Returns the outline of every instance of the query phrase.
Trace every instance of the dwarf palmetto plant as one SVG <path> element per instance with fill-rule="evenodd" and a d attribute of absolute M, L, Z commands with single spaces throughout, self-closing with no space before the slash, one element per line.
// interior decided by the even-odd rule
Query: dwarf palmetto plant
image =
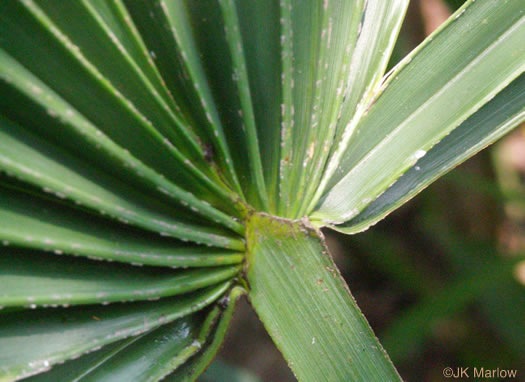
<path fill-rule="evenodd" d="M 399 380 L 398 374 L 360 312 L 325 247 L 319 228 L 326 227 L 350 234 L 364 230 L 423 189 L 429 183 L 525 120 L 525 3 L 521 0 L 470 0 L 388 74 L 384 72 L 409 0 L 2 0 L 0 6 L 0 238 L 3 242 L 0 264 L 0 381 L 28 378 L 52 381 L 113 381 L 194 380 L 207 367 L 223 338 L 237 298 L 245 293 L 299 381 Z"/>

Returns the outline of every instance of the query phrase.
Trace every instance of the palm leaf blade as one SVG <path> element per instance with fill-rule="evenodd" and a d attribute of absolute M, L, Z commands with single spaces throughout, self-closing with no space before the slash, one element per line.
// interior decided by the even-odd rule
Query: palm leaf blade
<path fill-rule="evenodd" d="M 329 189 L 321 200 L 314 215 L 317 219 L 341 223 L 355 216 L 368 204 L 377 197 L 432 147 L 524 71 L 525 48 L 521 42 L 525 27 L 522 4 L 515 2 L 508 4 L 492 2 L 468 2 L 442 28 L 432 35 L 412 54 L 408 56 L 386 81 L 385 88 L 370 106 L 369 110 L 358 126 L 337 171 L 333 174 L 328 184 Z M 475 34 L 468 34 L 472 23 L 482 20 Z"/>
<path fill-rule="evenodd" d="M 273 220 L 267 217 L 255 216 L 249 224 L 248 243 L 250 250 L 248 261 L 247 279 L 251 288 L 249 298 L 257 313 L 298 379 L 302 381 L 335 381 L 400 380 L 399 376 L 356 305 L 317 233 L 306 226 L 288 221 Z"/>
<path fill-rule="evenodd" d="M 0 378 L 22 377 L 46 371 L 52 365 L 79 355 L 104 345 L 133 335 L 137 335 L 203 308 L 219 297 L 229 287 L 227 283 L 190 294 L 182 298 L 166 299 L 158 302 L 121 304 L 104 307 L 82 307 L 65 309 L 57 308 L 51 316 L 48 309 L 7 313 L 0 316 Z M 22 319 L 24 326 L 18 325 Z"/>
<path fill-rule="evenodd" d="M 35 307 L 45 305 L 71 305 L 104 303 L 129 301 L 152 300 L 182 294 L 223 282 L 235 276 L 239 271 L 239 267 L 217 267 L 201 269 L 173 271 L 168 269 L 128 267 L 118 264 L 109 264 L 73 258 L 61 258 L 59 263 L 54 255 L 16 249 L 4 249 L 0 261 L 0 282 L 3 287 L 0 297 L 0 305 L 5 307 L 16 306 Z"/>
<path fill-rule="evenodd" d="M 377 199 L 370 204 L 357 216 L 344 224 L 332 227 L 337 230 L 346 233 L 355 233 L 366 229 L 383 218 L 392 211 L 410 199 L 439 177 L 502 136 L 525 120 L 525 75 L 522 74 L 481 109 L 475 113 L 434 147 Z"/>
<path fill-rule="evenodd" d="M 201 348 L 199 352 L 191 358 L 181 367 L 176 370 L 165 378 L 166 381 L 181 382 L 190 382 L 195 381 L 200 374 L 205 370 L 212 361 L 225 337 L 228 326 L 232 318 L 236 300 L 247 292 L 241 287 L 234 287 L 227 296 L 226 304 L 226 308 L 216 317 L 216 321 L 213 326 L 209 325 L 204 327 L 200 334 Z M 213 312 L 209 314 L 212 316 Z"/>
<path fill-rule="evenodd" d="M 39 375 L 29 380 L 32 381 L 51 381 L 59 379 L 63 381 L 66 376 L 76 381 L 98 381 L 108 379 L 125 382 L 130 381 L 156 381 L 162 379 L 168 374 L 180 368 L 185 368 L 184 363 L 197 354 L 213 330 L 220 313 L 216 307 L 206 314 L 202 313 L 196 314 L 186 317 L 142 335 L 125 340 L 105 347 L 94 354 L 88 354 L 77 360 L 70 361 L 61 366 L 53 368 L 51 372 Z"/>
<path fill-rule="evenodd" d="M 409 2 L 404 0 L 390 1 L 376 1 L 368 0 L 366 5 L 360 27 L 355 49 L 351 57 L 350 67 L 344 90 L 345 98 L 341 105 L 333 141 L 335 145 L 330 150 L 330 157 L 325 159 L 328 163 L 323 168 L 324 172 L 318 175 L 323 181 L 317 180 L 312 182 L 310 193 L 315 195 L 305 199 L 309 201 L 308 212 L 314 207 L 323 192 L 329 177 L 336 169 L 335 164 L 339 163 L 341 155 L 343 155 L 357 123 L 366 110 L 366 106 L 379 90 L 382 78 L 395 43 L 395 39 L 400 29 Z"/>
<path fill-rule="evenodd" d="M 22 180 L 40 187 L 60 198 L 68 198 L 103 214 L 107 214 L 115 219 L 155 232 L 164 232 L 175 237 L 227 247 L 231 244 L 239 249 L 243 247 L 233 239 L 221 238 L 220 230 L 207 229 L 197 224 L 182 220 L 183 215 L 179 213 L 175 219 L 161 212 L 159 204 L 151 199 L 139 195 L 127 185 L 110 179 L 107 175 L 99 173 L 86 166 L 78 163 L 75 158 L 55 148 L 44 141 L 24 131 L 8 121 L 0 119 L 0 168 L 9 174 L 17 177 Z M 228 218 L 235 227 L 239 225 L 228 216 Z M 156 212 L 151 206 L 157 205 Z M 218 213 L 224 217 L 224 213 Z"/>
<path fill-rule="evenodd" d="M 10 223 L 0 225 L 0 237 L 4 244 L 55 252 L 123 262 L 164 266 L 202 266 L 231 264 L 242 262 L 242 254 L 222 249 L 191 245 L 152 233 L 126 228 L 121 225 L 55 202 L 0 184 L 2 195 L 0 202 L 0 218 Z"/>
<path fill-rule="evenodd" d="M 198 313 L 177 320 L 145 334 L 133 337 L 108 345 L 97 351 L 85 355 L 79 358 L 54 367 L 49 372 L 37 375 L 27 380 L 32 382 L 55 381 L 84 381 L 99 380 L 110 377 L 112 381 L 128 381 L 132 380 L 149 381 L 156 381 L 165 374 L 167 369 L 175 368 L 192 353 L 186 350 L 193 345 L 199 328 L 204 322 L 204 314 Z"/>

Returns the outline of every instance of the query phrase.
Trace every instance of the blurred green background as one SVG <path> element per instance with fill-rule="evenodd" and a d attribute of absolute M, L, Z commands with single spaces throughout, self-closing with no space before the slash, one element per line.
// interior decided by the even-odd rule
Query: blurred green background
<path fill-rule="evenodd" d="M 327 231 L 325 235 L 333 256 L 359 305 L 405 381 L 444 381 L 443 368 L 448 367 L 518 369 L 518 378 L 513 380 L 525 381 L 525 126 L 521 126 L 496 144 L 442 178 L 409 203 L 366 232 L 351 237 Z M 200 381 L 205 382 L 296 381 L 285 362 L 246 301 L 241 301 L 226 341 L 218 357 Z M 464 2 L 460 0 L 413 0 L 391 62 L 392 66 L 419 43 Z"/>

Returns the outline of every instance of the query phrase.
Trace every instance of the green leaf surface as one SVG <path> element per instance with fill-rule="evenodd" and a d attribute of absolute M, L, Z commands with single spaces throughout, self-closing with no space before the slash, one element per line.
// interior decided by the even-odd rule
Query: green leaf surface
<path fill-rule="evenodd" d="M 75 359 L 67 361 L 61 364 L 54 365 L 49 371 L 34 375 L 24 379 L 24 381 L 33 382 L 54 382 L 58 380 L 66 382 L 74 382 L 81 381 L 84 376 L 88 375 L 94 369 L 104 364 L 105 361 L 124 349 L 138 339 L 145 335 L 141 335 L 132 337 L 109 344 L 98 350 L 90 352 Z M 176 321 L 189 319 L 185 317 Z"/>
<path fill-rule="evenodd" d="M 131 338 L 115 345 L 111 345 L 100 350 L 95 354 L 88 354 L 78 359 L 52 369 L 52 371 L 35 377 L 30 381 L 101 381 L 106 380 L 127 382 L 134 381 L 154 382 L 161 379 L 173 370 L 179 367 L 189 358 L 200 349 L 199 336 L 203 329 L 199 330 L 201 326 L 206 325 L 206 315 L 199 313 L 181 319 L 140 336 Z M 211 311 L 210 315 L 216 313 Z"/>
<path fill-rule="evenodd" d="M 317 206 L 313 218 L 329 223 L 342 223 L 354 217 L 387 189 L 407 170 L 426 154 L 432 147 L 489 101 L 525 69 L 525 46 L 522 42 L 525 31 L 525 9 L 521 1 L 500 2 L 488 1 L 469 1 L 401 63 L 386 80 L 380 93 L 369 105 L 369 109 L 356 128 L 339 163 L 332 164 L 338 168 L 330 177 L 327 190 Z M 475 33 L 471 30 L 475 24 Z"/>
<path fill-rule="evenodd" d="M 270 211 L 276 213 L 278 198 L 280 139 L 281 109 L 281 85 L 280 4 L 276 1 L 244 0 L 236 0 L 235 4 L 244 55 L 255 122 L 260 154 L 264 173 Z"/>
<path fill-rule="evenodd" d="M 82 381 L 101 381 L 106 380 L 127 382 L 132 381 L 154 382 L 160 380 L 166 375 L 186 362 L 200 347 L 197 337 L 199 333 L 199 327 L 204 324 L 202 319 L 197 321 L 194 317 L 190 317 L 196 322 L 175 322 L 174 324 L 162 326 L 138 339 L 121 351 L 113 356 L 82 379 Z"/>
<path fill-rule="evenodd" d="M 92 258 L 161 266 L 184 267 L 227 265 L 242 262 L 243 254 L 222 249 L 203 246 L 189 245 L 173 239 L 138 230 L 97 217 L 66 206 L 57 202 L 53 202 L 6 186 L 0 182 L 0 220 L 10 224 L 0 224 L 0 239 L 6 245 L 12 244 L 17 246 L 68 254 L 87 256 Z"/>
<path fill-rule="evenodd" d="M 106 176 L 81 163 L 73 157 L 44 141 L 26 132 L 18 126 L 0 117 L 0 169 L 21 180 L 38 186 L 62 199 L 66 198 L 119 220 L 124 223 L 131 224 L 155 232 L 164 232 L 168 235 L 188 240 L 224 247 L 243 248 L 239 240 L 222 237 L 221 230 L 207 228 L 191 222 L 181 214 L 176 214 L 176 219 L 161 212 L 161 206 L 151 198 L 136 194 L 133 189 Z M 231 218 L 226 218 L 241 230 L 242 226 Z M 152 206 L 158 207 L 154 211 Z M 218 213 L 224 217 L 224 213 Z"/>
<path fill-rule="evenodd" d="M 2 4 L 1 15 L 3 25 L 9 26 L 0 30 L 1 40 L 0 47 L 5 50 L 30 71 L 69 101 L 75 110 L 84 115 L 121 145 L 132 152 L 143 161 L 153 168 L 169 177 L 178 173 L 177 168 L 196 161 L 200 161 L 202 168 L 206 168 L 203 149 L 199 144 L 196 137 L 190 138 L 189 134 L 176 134 L 179 130 L 172 128 L 181 124 L 169 122 L 170 118 L 159 123 L 158 119 L 166 115 L 166 109 L 162 107 L 163 112 L 155 113 L 154 122 L 150 121 L 151 112 L 144 114 L 138 107 L 146 108 L 145 101 L 140 98 L 144 90 L 133 96 L 139 75 L 130 79 L 107 68 L 109 63 L 116 66 L 124 62 L 121 51 L 116 48 L 117 36 L 111 37 L 101 26 L 90 7 L 86 7 L 79 2 L 69 6 L 59 1 L 46 2 L 39 5 L 29 2 L 6 2 Z M 80 29 L 68 26 L 66 32 L 59 26 L 61 12 L 73 18 L 79 17 L 85 25 Z M 108 55 L 113 54 L 113 59 L 108 61 L 107 56 L 100 55 L 107 50 Z M 118 129 L 116 121 L 124 125 L 126 129 Z M 113 84 L 116 80 L 122 85 L 120 90 Z M 76 88 L 89 89 L 89 91 L 77 92 Z M 89 38 L 85 37 L 85 33 L 91 30 Z M 99 48 L 95 54 L 90 47 Z M 62 72 L 60 76 L 54 75 L 58 71 Z M 135 104 L 132 100 L 138 100 L 139 104 Z M 97 63 L 103 68 L 99 70 Z M 66 71 L 59 69 L 68 67 Z M 134 73 L 132 68 L 128 74 Z M 152 101 L 157 97 L 149 97 Z M 153 148 L 148 151 L 145 147 Z M 54 14 L 58 20 L 53 19 Z"/>
<path fill-rule="evenodd" d="M 325 248 L 317 232 L 302 223 L 278 220 L 254 214 L 248 226 L 248 260 L 247 278 L 250 288 L 249 298 L 257 313 L 298 379 L 302 381 L 398 381 L 400 378 L 356 304 Z"/>
<path fill-rule="evenodd" d="M 108 379 L 112 381 L 157 381 L 168 371 L 176 367 L 187 358 L 185 350 L 192 345 L 198 332 L 198 327 L 204 323 L 205 314 L 199 313 L 179 319 L 170 324 L 164 325 L 148 333 L 110 344 L 97 351 L 89 353 L 79 358 L 54 367 L 48 372 L 31 377 L 27 380 L 32 382 L 57 381 L 65 382 L 88 381 L 98 381 Z"/>
<path fill-rule="evenodd" d="M 435 146 L 377 199 L 371 203 L 358 215 L 344 224 L 330 227 L 344 233 L 355 233 L 366 229 L 380 220 L 413 197 L 438 178 L 504 135 L 517 125 L 525 120 L 525 75 L 522 74 L 490 101 Z"/>
<path fill-rule="evenodd" d="M 253 181 L 257 192 L 258 202 L 253 204 L 266 211 L 269 209 L 268 198 L 260 153 L 253 105 L 246 64 L 245 55 L 235 0 L 218 0 L 224 22 L 224 30 L 232 62 L 234 80 L 240 103 L 240 107 L 239 112 L 242 116 L 243 124 L 243 131 L 245 132 L 246 144 L 249 162 L 250 177 Z"/>
<path fill-rule="evenodd" d="M 176 100 L 176 109 L 188 120 L 192 122 L 193 128 L 200 132 L 199 136 L 206 139 L 214 144 L 214 161 L 222 166 L 225 176 L 232 181 L 232 185 L 242 195 L 234 169 L 230 151 L 227 144 L 223 126 L 220 120 L 215 102 L 212 96 L 202 63 L 199 57 L 195 39 L 187 14 L 187 8 L 183 1 L 153 1 L 149 2 L 127 1 L 126 5 L 138 27 L 149 49 L 149 54 L 161 73 L 164 82 L 170 89 Z"/>
<path fill-rule="evenodd" d="M 201 164 L 190 156 L 183 156 L 173 142 L 177 142 L 185 148 L 184 140 L 166 138 L 152 127 L 148 128 L 163 147 L 158 148 L 141 135 L 141 130 L 135 126 L 137 122 L 128 121 L 120 115 L 115 115 L 116 106 L 109 111 L 104 109 L 109 101 L 101 105 L 96 105 L 111 91 L 95 88 L 91 81 L 76 85 L 81 75 L 77 75 L 67 83 L 55 78 L 49 79 L 56 59 L 42 70 L 42 63 L 61 50 L 44 53 L 46 60 L 37 62 L 25 56 L 25 50 L 19 51 L 23 39 L 18 40 L 19 34 L 5 36 L 5 50 L 1 49 L 0 75 L 8 86 L 1 91 L 7 93 L 5 105 L 1 105 L 4 113 L 15 120 L 63 146 L 67 146 L 69 151 L 96 163 L 120 178 L 125 177 L 126 181 L 148 185 L 150 194 L 164 193 L 181 205 L 190 206 L 194 212 L 207 211 L 204 215 L 214 215 L 213 209 L 198 198 L 204 198 L 215 205 L 226 206 L 232 213 L 230 202 L 235 199 L 232 192 L 225 189 L 217 175 L 210 175 L 208 163 Z M 7 31 L 15 31 L 25 19 L 14 17 L 25 11 L 8 8 L 0 17 L 6 17 Z M 120 58 L 120 50 L 115 50 L 115 35 L 108 31 L 101 31 L 105 40 Z M 60 2 L 46 2 L 52 12 L 68 12 Z M 86 37 L 82 29 L 70 31 L 73 35 L 82 34 L 79 38 L 87 44 L 92 44 L 90 32 Z M 90 90 L 85 92 L 89 97 L 70 94 L 74 86 Z M 28 107 L 32 113 L 40 114 L 43 118 L 38 124 L 34 118 L 28 118 Z M 118 92 L 123 103 L 136 110 L 135 104 Z M 132 84 L 131 80 L 114 75 L 125 84 Z M 101 48 L 96 44 L 89 49 L 83 47 L 82 52 Z M 141 91 L 135 90 L 130 93 L 140 94 L 141 99 L 147 99 Z M 230 219 L 219 213 L 215 220 Z M 58 137 L 58 132 L 52 128 L 56 128 L 67 137 Z M 79 142 L 84 142 L 88 145 L 79 150 Z M 91 97 L 96 97 L 88 105 L 83 104 Z M 144 123 L 151 124 L 148 118 L 142 117 Z M 107 62 L 108 58 L 104 56 L 100 61 Z M 16 43 L 9 43 L 10 39 L 16 39 Z M 67 46 L 77 46 L 72 41 Z M 50 28 L 58 34 L 58 28 Z M 171 122 L 169 131 L 174 130 Z M 120 123 L 126 128 L 118 128 Z"/>
<path fill-rule="evenodd" d="M 111 1 L 103 0 L 89 0 L 85 3 L 98 18 L 98 22 L 102 25 L 105 31 L 107 27 L 112 32 L 107 32 L 114 43 L 122 52 L 125 57 L 130 56 L 134 65 L 138 66 L 143 74 L 151 84 L 155 87 L 156 93 L 152 90 L 155 95 L 163 98 L 173 111 L 177 111 L 177 106 L 174 99 L 167 86 L 147 48 L 144 39 L 130 15 L 129 11 L 124 5 L 122 0 L 115 0 Z M 116 39 L 111 36 L 111 33 L 115 35 Z"/>
<path fill-rule="evenodd" d="M 344 153 L 356 125 L 366 110 L 367 106 L 380 89 L 381 81 L 395 44 L 408 4 L 408 0 L 385 1 L 381 0 L 368 0 L 365 5 L 364 13 L 360 25 L 355 48 L 351 56 L 351 60 L 344 86 L 344 99 L 340 107 L 335 133 L 333 140 L 335 144 L 330 149 L 330 156 L 327 167 L 324 165 L 310 185 L 310 193 L 314 193 L 306 199 L 310 205 L 303 204 L 302 212 L 311 210 L 315 205 L 324 191 L 328 178 L 337 168 L 333 165 L 339 162 L 341 157 Z M 326 156 L 323 161 L 328 161 Z"/>
<path fill-rule="evenodd" d="M 344 97 L 343 89 L 349 68 L 348 62 L 355 47 L 365 1 L 302 1 L 290 0 L 282 2 L 281 7 L 283 26 L 281 36 L 283 71 L 282 77 L 283 99 L 281 114 L 282 119 L 280 177 L 280 216 L 297 217 L 306 187 L 312 180 L 311 176 L 321 171 L 324 165 L 323 161 L 328 155 L 336 125 L 338 109 Z"/>
<path fill-rule="evenodd" d="M 253 156 L 258 149 L 252 126 L 247 127 L 243 110 L 250 107 L 247 96 L 250 89 L 242 90 L 248 93 L 239 94 L 239 86 L 237 82 L 240 80 L 239 66 L 245 57 L 242 53 L 237 54 L 238 46 L 235 47 L 236 56 L 232 58 L 229 40 L 230 35 L 227 31 L 226 24 L 235 21 L 228 16 L 228 22 L 219 1 L 211 0 L 202 1 L 186 1 L 187 13 L 194 34 L 197 50 L 204 69 L 219 116 L 222 125 L 225 126 L 224 130 L 227 142 L 230 148 L 234 167 L 245 197 L 249 204 L 257 208 L 262 208 L 260 194 L 258 187 L 264 179 L 261 177 L 260 170 L 261 158 Z M 236 30 L 235 35 L 239 38 Z"/>
<path fill-rule="evenodd" d="M 229 322 L 236 298 L 245 292 L 238 288 L 234 288 L 217 304 L 206 312 L 201 312 L 185 317 L 141 335 L 132 337 L 106 346 L 101 349 L 60 365 L 53 367 L 51 371 L 29 378 L 28 381 L 49 381 L 80 382 L 108 380 L 125 382 L 132 381 L 156 381 L 164 378 L 175 370 L 183 370 L 176 375 L 180 378 L 192 378 L 202 371 L 202 368 L 195 369 L 196 364 L 205 364 L 204 360 L 209 360 L 211 344 L 222 342 L 224 330 Z M 223 312 L 222 304 L 229 304 Z M 200 355 L 201 350 L 206 354 Z M 168 379 L 175 378 L 169 375 Z"/>
<path fill-rule="evenodd" d="M 170 375 L 166 376 L 165 381 L 182 382 L 192 382 L 196 380 L 198 376 L 202 374 L 216 355 L 224 339 L 233 315 L 235 304 L 239 297 L 245 294 L 246 290 L 238 286 L 234 288 L 218 303 L 226 307 L 218 317 L 212 332 L 209 330 L 213 328 L 205 324 L 200 336 L 200 351 L 186 362 L 185 364 Z"/>
<path fill-rule="evenodd" d="M 94 350 L 101 346 L 132 336 L 136 336 L 204 308 L 218 298 L 228 288 L 229 282 L 212 287 L 180 297 L 163 299 L 157 302 L 141 302 L 111 305 L 106 307 L 96 306 L 78 307 L 66 309 L 42 309 L 4 314 L 0 315 L 0 379 L 8 380 L 22 377 L 46 371 L 53 365 Z M 23 326 L 18 325 L 21 321 L 25 322 Z"/>
<path fill-rule="evenodd" d="M 186 293 L 225 281 L 234 277 L 240 270 L 239 266 L 186 270 L 174 270 L 162 268 L 141 268 L 119 264 L 111 264 L 70 257 L 57 257 L 56 255 L 11 248 L 2 248 L 0 259 L 0 284 L 3 288 L 0 292 L 0 306 L 22 306 L 33 307 L 46 305 L 69 305 L 119 302 L 141 300 L 151 300 Z"/>
<path fill-rule="evenodd" d="M 142 162 L 133 154 L 113 141 L 111 135 L 94 124 L 59 94 L 30 72 L 0 48 L 0 92 L 6 96 L 0 106 L 0 110 L 9 119 L 69 152 L 80 159 L 81 158 L 117 178 L 132 184 L 136 184 L 150 193 L 167 195 L 181 205 L 191 205 L 197 213 L 203 207 L 203 203 L 196 198 L 207 196 L 210 201 L 217 204 L 217 200 L 231 200 L 232 196 L 209 181 L 189 160 L 185 160 L 191 171 L 182 166 L 171 172 L 171 181 Z M 191 192 L 180 187 L 194 182 Z M 210 197 L 210 190 L 216 191 L 217 197 Z M 204 205 L 204 210 L 209 209 Z M 177 185 L 172 181 L 178 181 Z"/>
<path fill-rule="evenodd" d="M 335 225 L 344 232 L 357 232 L 376 222 L 444 173 L 524 120 L 525 8 L 520 1 L 471 0 L 388 75 L 383 76 L 409 0 L 198 0 L 24 0 L 0 2 L 0 242 L 0 306 L 7 306 L 0 313 L 0 380 L 14 380 L 52 369 L 42 380 L 193 381 L 207 368 L 223 340 L 238 297 L 248 292 L 232 284 L 242 269 L 251 302 L 300 381 L 397 381 L 401 379 L 362 315 L 327 252 L 321 233 L 310 225 Z M 412 269 L 411 264 L 389 257 L 397 277 Z M 443 291 L 457 295 L 452 307 L 459 308 L 467 299 L 456 284 Z M 467 279 L 467 292 L 483 293 L 485 280 Z M 406 321 L 423 332 L 424 315 Z M 294 218 L 309 216 L 300 221 L 271 217 L 253 210 Z M 500 322 L 515 322 L 511 313 Z"/>
<path fill-rule="evenodd" d="M 142 113 L 161 134 L 182 149 L 188 151 L 193 150 L 195 154 L 187 156 L 197 162 L 198 152 L 203 150 L 199 145 L 196 137 L 187 123 L 182 121 L 158 93 L 140 67 L 134 60 L 134 56 L 130 55 L 118 36 L 124 39 L 131 37 L 123 27 L 115 28 L 115 23 L 109 24 L 102 15 L 103 10 L 116 16 L 110 1 L 93 3 L 85 0 L 74 2 L 52 1 L 38 2 L 39 7 L 82 53 L 113 86 Z M 205 168 L 202 151 L 201 153 L 201 167 Z"/>
<path fill-rule="evenodd" d="M 202 190 L 196 181 L 194 191 L 197 195 L 183 189 L 135 158 L 130 152 L 116 144 L 82 115 L 75 110 L 57 94 L 29 72 L 5 52 L 0 49 L 0 74 L 2 89 L 7 95 L 6 101 L 1 104 L 2 110 L 9 118 L 2 118 L 3 129 L 17 131 L 11 133 L 22 134 L 21 127 L 26 127 L 55 145 L 64 146 L 65 142 L 69 142 L 64 149 L 70 153 L 83 158 L 89 162 L 95 162 L 116 177 L 134 183 L 142 183 L 142 187 L 147 186 L 149 193 L 162 194 L 176 200 L 179 205 L 188 206 L 192 213 L 198 213 L 202 216 L 209 216 L 220 221 L 227 221 L 232 219 L 202 201 L 196 195 L 201 196 Z M 27 113 L 20 113 L 20 104 L 42 119 L 41 124 L 35 123 L 34 118 L 27 118 Z M 78 141 L 87 143 L 88 155 L 81 150 L 79 154 Z M 57 133 L 64 134 L 66 139 L 57 139 Z M 16 122 L 15 127 L 10 126 L 9 119 Z M 108 159 L 108 164 L 98 157 L 102 155 L 104 159 Z M 35 99 L 33 92 L 39 95 Z"/>

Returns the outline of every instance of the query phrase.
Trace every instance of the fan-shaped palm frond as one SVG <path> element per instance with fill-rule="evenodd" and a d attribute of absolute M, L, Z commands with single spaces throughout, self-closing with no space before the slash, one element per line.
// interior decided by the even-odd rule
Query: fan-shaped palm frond
<path fill-rule="evenodd" d="M 350 234 L 368 228 L 441 175 L 525 120 L 525 4 L 521 1 L 471 0 L 385 77 L 384 73 L 409 0 L 73 0 L 7 0 L 0 2 L 0 235 L 3 245 L 0 264 L 0 381 L 30 377 L 39 381 L 117 381 L 194 380 L 205 368 L 221 344 L 237 298 L 245 293 L 300 381 L 396 380 L 400 378 L 352 298 L 326 250 L 319 228 L 327 226 Z"/>

